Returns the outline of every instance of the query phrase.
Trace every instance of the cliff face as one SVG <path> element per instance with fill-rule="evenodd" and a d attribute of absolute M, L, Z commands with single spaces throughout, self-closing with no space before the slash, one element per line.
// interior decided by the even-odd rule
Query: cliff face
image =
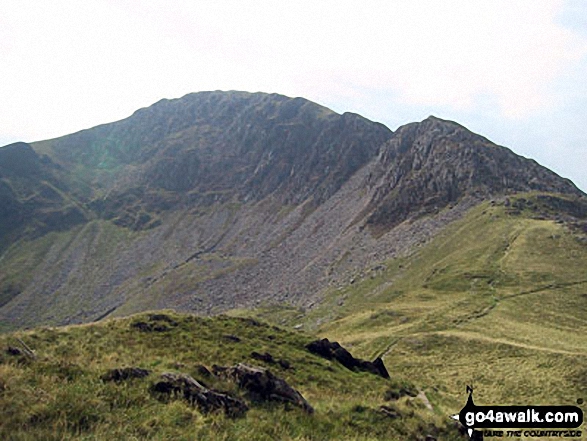
<path fill-rule="evenodd" d="M 372 204 L 374 211 L 368 222 L 389 227 L 399 224 L 411 215 L 432 213 L 467 196 L 482 199 L 497 195 L 531 191 L 554 192 L 580 196 L 582 192 L 570 181 L 561 177 L 532 160 L 517 155 L 507 148 L 501 147 L 453 122 L 445 121 L 435 117 L 431 117 L 419 123 L 414 123 L 401 127 L 381 149 L 374 172 L 369 180 L 369 185 L 376 188 Z"/>
<path fill-rule="evenodd" d="M 0 149 L 0 247 L 4 270 L 0 277 L 0 318 L 12 324 L 85 322 L 111 313 L 122 314 L 150 308 L 171 307 L 205 313 L 273 301 L 307 306 L 317 301 L 325 288 L 349 279 L 349 275 L 389 258 L 405 254 L 434 235 L 471 206 L 484 199 L 528 191 L 560 193 L 579 198 L 583 195 L 573 184 L 541 166 L 466 130 L 457 124 L 432 117 L 393 131 L 350 112 L 340 115 L 304 99 L 258 93 L 206 92 L 158 102 L 124 120 L 30 145 L 20 143 Z"/>
<path fill-rule="evenodd" d="M 286 201 L 300 201 L 312 196 L 322 199 L 332 194 L 354 172 L 374 156 L 378 148 L 391 134 L 390 129 L 353 114 L 339 115 L 325 108 L 301 98 L 290 99 L 280 95 L 254 94 L 235 92 L 208 92 L 188 95 L 178 100 L 163 100 L 148 108 L 141 109 L 125 120 L 81 132 L 45 143 L 44 148 L 49 149 L 56 161 L 68 168 L 83 166 L 95 188 L 113 188 L 121 193 L 133 186 L 183 193 L 191 191 L 226 193 L 248 199 L 258 199 L 276 191 Z"/>
<path fill-rule="evenodd" d="M 209 206 L 214 203 L 259 201 L 271 195 L 284 204 L 299 204 L 311 197 L 319 204 L 336 192 L 349 177 L 375 156 L 379 147 L 391 136 L 391 130 L 351 113 L 341 115 L 301 98 L 291 99 L 280 95 L 252 94 L 237 92 L 209 92 L 188 95 L 178 100 L 163 100 L 148 108 L 139 110 L 127 119 L 49 141 L 37 143 L 35 147 L 87 184 L 76 195 L 85 201 L 99 216 L 136 229 L 152 226 L 156 216 L 176 206 Z"/>

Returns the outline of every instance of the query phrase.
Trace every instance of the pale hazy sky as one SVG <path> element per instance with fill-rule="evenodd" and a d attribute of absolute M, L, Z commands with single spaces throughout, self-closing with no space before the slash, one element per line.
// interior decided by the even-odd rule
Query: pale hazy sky
<path fill-rule="evenodd" d="M 352 111 L 396 129 L 399 125 L 424 119 L 431 114 L 455 121 L 556 171 L 587 191 L 587 2 L 580 0 L 499 0 L 305 1 L 216 0 L 212 1 L 67 0 L 0 0 L 0 145 L 20 140 L 29 142 L 58 136 L 129 116 L 133 111 L 164 98 L 175 98 L 191 92 L 210 90 L 236 90 L 272 92 L 305 97 L 340 112 Z"/>

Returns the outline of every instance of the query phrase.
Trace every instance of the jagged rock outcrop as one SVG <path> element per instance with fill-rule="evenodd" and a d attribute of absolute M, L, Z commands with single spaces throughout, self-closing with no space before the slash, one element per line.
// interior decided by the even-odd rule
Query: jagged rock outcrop
<path fill-rule="evenodd" d="M 161 394 L 170 395 L 174 394 L 182 397 L 187 401 L 198 408 L 203 413 L 207 413 L 222 409 L 227 416 L 234 417 L 238 417 L 242 416 L 248 411 L 248 407 L 245 402 L 238 398 L 206 388 L 193 378 L 185 374 L 175 373 L 162 373 L 160 381 L 154 384 L 152 388 L 153 392 Z"/>
<path fill-rule="evenodd" d="M 334 193 L 356 171 L 376 154 L 380 145 L 389 138 L 391 131 L 356 114 L 346 113 L 341 115 L 302 98 L 290 98 L 275 94 L 231 92 L 203 92 L 187 95 L 177 100 L 162 100 L 147 108 L 139 110 L 127 119 L 50 141 L 51 151 L 57 161 L 67 167 L 79 164 L 87 170 L 88 178 L 95 187 L 109 189 L 106 196 L 95 201 L 93 207 L 109 218 L 117 217 L 125 209 L 155 211 L 168 209 L 180 203 L 207 205 L 236 198 L 242 201 L 258 201 L 273 193 L 285 204 L 301 203 L 310 197 L 322 202 Z"/>
<path fill-rule="evenodd" d="M 517 155 L 507 148 L 499 146 L 453 122 L 431 117 L 419 123 L 413 123 L 400 127 L 381 149 L 367 184 L 375 190 L 371 204 L 373 211 L 368 223 L 375 226 L 393 227 L 408 218 L 434 213 L 466 196 L 482 199 L 495 195 L 531 191 L 554 192 L 582 196 L 582 192 L 570 181 L 561 177 L 532 160 Z"/>
<path fill-rule="evenodd" d="M 331 360 L 333 359 L 337 361 L 349 370 L 358 370 L 370 372 L 387 379 L 390 378 L 389 374 L 381 358 L 377 357 L 373 362 L 358 359 L 351 355 L 349 351 L 344 348 L 337 342 L 331 342 L 326 338 L 314 341 L 308 344 L 306 347 L 309 351 L 315 354 Z"/>
<path fill-rule="evenodd" d="M 220 375 L 235 382 L 240 388 L 246 390 L 250 398 L 256 401 L 276 401 L 291 404 L 301 408 L 306 412 L 310 414 L 314 412 L 313 408 L 299 392 L 288 384 L 285 380 L 276 376 L 266 369 L 240 363 L 234 366 L 228 367 L 214 366 L 214 374 Z"/>

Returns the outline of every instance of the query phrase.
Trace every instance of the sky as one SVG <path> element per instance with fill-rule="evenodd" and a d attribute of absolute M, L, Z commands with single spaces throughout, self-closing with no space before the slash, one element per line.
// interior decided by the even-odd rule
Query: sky
<path fill-rule="evenodd" d="M 178 98 L 188 93 L 209 90 L 260 91 L 307 98 L 341 113 L 349 111 L 383 123 L 393 130 L 405 123 L 422 120 L 430 115 L 453 120 L 515 152 L 538 161 L 587 191 L 587 2 L 580 0 L 376 0 L 350 1 L 188 0 L 164 1 L 114 0 L 1 0 L 0 5 L 0 144 L 48 139 L 123 118 L 163 98 Z"/>

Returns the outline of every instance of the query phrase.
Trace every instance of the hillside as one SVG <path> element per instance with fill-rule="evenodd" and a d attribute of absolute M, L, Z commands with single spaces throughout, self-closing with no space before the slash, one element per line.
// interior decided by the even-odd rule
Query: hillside
<path fill-rule="evenodd" d="M 414 396 L 419 393 L 417 386 L 396 376 L 390 381 L 367 372 L 353 372 L 337 362 L 313 354 L 304 347 L 314 338 L 307 334 L 288 331 L 251 320 L 224 317 L 206 318 L 168 313 L 142 315 L 90 325 L 40 329 L 35 331 L 0 335 L 0 411 L 3 417 L 0 426 L 0 438 L 14 440 L 125 439 L 189 440 L 199 439 L 262 440 L 287 439 L 295 440 L 310 439 L 424 439 L 428 434 L 446 440 L 462 440 L 454 422 L 428 409 L 425 401 Z M 294 404 L 276 401 L 270 397 L 248 396 L 244 388 L 213 373 L 219 371 L 217 365 L 230 366 L 239 363 L 268 369 L 298 390 L 313 408 L 313 412 L 308 412 Z M 241 416 L 225 416 L 221 410 L 207 411 L 179 395 L 171 395 L 158 391 L 157 386 L 164 372 L 184 373 L 211 389 L 244 401 L 249 409 Z M 110 374 L 111 370 L 133 367 L 136 378 Z M 34 350 L 34 358 L 24 353 L 15 353 L 24 345 Z M 275 360 L 260 360 L 258 354 L 268 354 Z M 439 394 L 430 391 L 431 400 Z M 10 345 L 12 354 L 5 350 Z"/>
<path fill-rule="evenodd" d="M 381 356 L 390 370 L 408 378 L 426 390 L 439 390 L 444 396 L 434 404 L 446 415 L 463 400 L 463 390 L 468 383 L 475 386 L 477 403 L 542 403 L 573 404 L 587 393 L 587 265 L 587 204 L 576 205 L 559 196 L 523 193 L 513 197 L 483 202 L 446 228 L 427 244 L 418 247 L 408 256 L 390 260 L 356 274 L 353 282 L 330 288 L 322 304 L 311 310 L 274 306 L 257 309 L 256 316 L 286 326 L 299 326 L 340 342 L 359 356 L 366 358 Z M 585 219 L 577 224 L 565 207 L 580 215 Z"/>
<path fill-rule="evenodd" d="M 475 386 L 476 404 L 575 404 L 587 394 L 587 197 L 568 180 L 453 122 L 433 117 L 392 130 L 352 113 L 339 114 L 304 99 L 264 93 L 205 92 L 156 103 L 123 120 L 55 139 L 0 147 L 0 406 L 3 416 L 0 437 L 11 439 L 193 439 L 426 439 L 463 439 L 448 417 L 462 408 L 467 384 Z M 252 398 L 224 374 L 240 363 L 267 368 L 296 388 L 316 412 Z M 187 374 L 225 397 L 214 399 L 247 404 L 246 416 L 237 418 L 159 393 L 175 386 L 158 385 L 164 372 Z M 308 351 L 307 344 L 318 337 L 338 341 L 356 357 L 369 361 L 382 358 L 392 379 L 345 367 Z M 148 377 L 116 382 L 101 379 L 111 370 L 131 367 L 150 370 Z"/>
<path fill-rule="evenodd" d="M 0 148 L 1 216 L 0 249 L 3 271 L 0 275 L 0 325 L 6 329 L 33 325 L 79 323 L 152 309 L 169 308 L 206 314 L 273 303 L 308 308 L 318 305 L 331 287 L 347 283 L 359 273 L 393 258 L 408 256 L 481 201 L 522 191 L 556 192 L 581 199 L 584 195 L 569 181 L 535 163 L 466 130 L 458 124 L 432 117 L 393 131 L 352 113 L 338 114 L 307 100 L 272 94 L 233 92 L 203 92 L 160 102 L 136 112 L 127 119 L 51 140 Z"/>

